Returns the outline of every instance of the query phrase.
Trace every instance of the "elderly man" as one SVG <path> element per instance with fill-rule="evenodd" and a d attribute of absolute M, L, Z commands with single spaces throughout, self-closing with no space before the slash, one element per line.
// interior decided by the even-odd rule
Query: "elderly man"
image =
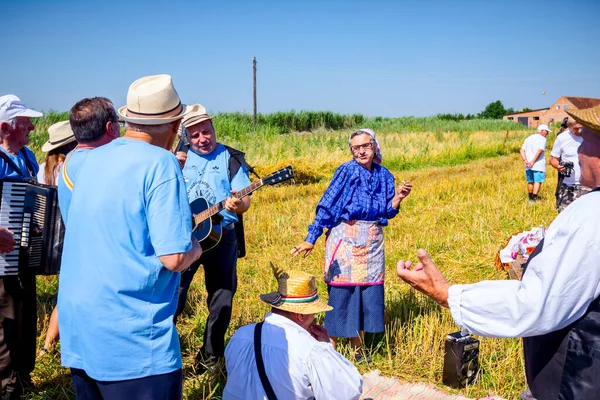
<path fill-rule="evenodd" d="M 2 399 L 19 399 L 24 385 L 31 384 L 30 372 L 34 369 L 35 360 L 37 319 L 36 302 L 36 289 L 35 276 L 21 269 L 19 277 L 0 277 L 0 376 L 2 388 Z M 29 143 L 29 134 L 34 128 L 30 118 L 42 116 L 42 113 L 29 109 L 14 95 L 0 96 L 0 180 L 8 179 L 26 181 L 35 180 L 39 167 L 32 151 L 25 146 Z M 11 232 L 2 228 L 0 236 L 2 253 L 13 252 L 15 243 Z"/>
<path fill-rule="evenodd" d="M 556 195 L 556 206 L 559 213 L 562 211 L 577 198 L 589 192 L 591 189 L 581 185 L 579 181 L 580 177 L 580 169 L 577 151 L 583 140 L 581 136 L 581 125 L 568 117 L 566 124 L 568 128 L 558 135 L 554 143 L 551 153 L 550 162 L 551 166 L 558 170 L 559 174 L 559 180 Z M 569 166 L 568 170 L 565 166 Z"/>
<path fill-rule="evenodd" d="M 576 200 L 557 217 L 548 229 L 544 241 L 538 245 L 528 261 L 521 281 L 487 281 L 465 285 L 449 285 L 423 249 L 417 251 L 420 262 L 412 271 L 410 262 L 398 261 L 397 272 L 401 278 L 445 307 L 449 307 L 454 320 L 459 326 L 479 335 L 493 337 L 523 337 L 527 380 L 533 396 L 538 400 L 563 399 L 596 399 L 600 390 L 600 328 L 600 212 L 598 206 L 600 199 L 600 105 L 590 109 L 567 111 L 582 126 L 583 141 L 578 150 L 581 170 L 580 183 L 596 189 Z"/>
<path fill-rule="evenodd" d="M 206 322 L 203 345 L 196 358 L 198 370 L 203 370 L 214 365 L 223 356 L 225 347 L 224 338 L 231 318 L 233 298 L 237 287 L 237 277 L 236 268 L 238 253 L 238 244 L 234 226 L 240 216 L 250 208 L 250 198 L 237 199 L 231 195 L 250 184 L 248 173 L 242 153 L 217 142 L 215 130 L 211 118 L 201 104 L 190 106 L 190 111 L 182 121 L 188 133 L 189 150 L 187 154 L 178 153 L 178 157 L 185 162 L 183 170 L 187 186 L 187 191 L 190 203 L 202 196 L 211 205 L 226 199 L 225 208 L 221 213 L 222 218 L 223 236 L 216 247 L 205 252 L 201 258 L 182 274 L 177 316 L 183 311 L 186 301 L 188 289 L 199 266 L 203 265 L 209 315 Z"/>
<path fill-rule="evenodd" d="M 546 137 L 551 131 L 546 124 L 540 124 L 537 129 L 537 133 L 529 136 L 525 141 L 521 149 L 520 153 L 525 165 L 529 199 L 529 204 L 533 204 L 537 200 L 541 185 L 545 181 L 546 169 L 546 162 L 544 156 L 546 145 Z"/>
<path fill-rule="evenodd" d="M 333 309 L 319 299 L 314 276 L 300 271 L 285 272 L 273 267 L 273 271 L 278 282 L 278 291 L 260 296 L 261 300 L 270 305 L 272 309 L 263 322 L 242 327 L 233 336 L 227 346 L 225 354 L 228 378 L 223 395 L 223 400 L 244 399 L 342 399 L 347 400 L 359 398 L 362 390 L 362 379 L 356 368 L 335 350 L 325 329 L 313 323 L 315 314 Z"/>
<path fill-rule="evenodd" d="M 182 104 L 168 74 L 140 78 L 130 86 L 126 105 L 118 111 L 127 123 L 126 135 L 89 152 L 72 182 L 73 189 L 65 235 L 58 301 L 62 364 L 71 368 L 73 385 L 78 399 L 176 399 L 182 396 L 182 362 L 177 334 L 173 321 L 179 285 L 179 274 L 201 255 L 199 244 L 191 239 L 191 216 L 183 178 L 178 161 L 167 149 L 171 148 L 186 107 Z"/>

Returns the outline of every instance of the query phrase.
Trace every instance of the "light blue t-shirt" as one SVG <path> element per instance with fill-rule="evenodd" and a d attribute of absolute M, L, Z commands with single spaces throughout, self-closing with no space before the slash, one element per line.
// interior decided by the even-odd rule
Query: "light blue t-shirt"
<path fill-rule="evenodd" d="M 60 275 L 58 302 L 62 365 L 82 369 L 93 379 L 109 381 L 133 379 L 172 372 L 182 367 L 178 336 L 173 320 L 177 304 L 180 275 L 165 268 L 158 256 L 187 252 L 191 249 L 191 215 L 180 166 L 174 155 L 161 148 L 139 141 L 119 137 L 110 143 L 89 152 L 79 169 L 69 208 Z"/>
<path fill-rule="evenodd" d="M 231 156 L 223 144 L 218 143 L 216 149 L 208 155 L 201 155 L 190 149 L 187 155 L 187 159 L 183 171 L 186 182 L 187 191 L 190 203 L 200 197 L 205 198 L 209 205 L 213 205 L 231 196 L 230 190 L 234 190 L 238 191 L 250 185 L 250 181 L 247 169 L 242 165 L 231 181 L 229 177 L 229 160 Z M 222 210 L 221 214 L 224 218 L 222 222 L 222 227 L 238 221 L 237 215 L 226 210 Z"/>
<path fill-rule="evenodd" d="M 60 209 L 64 224 L 66 225 L 68 217 L 68 212 L 72 195 L 72 192 L 66 184 L 63 177 L 63 170 L 65 165 L 64 162 L 60 169 L 57 179 L 58 200 Z M 91 149 L 75 149 L 66 157 L 67 165 L 67 177 L 73 182 L 77 179 L 79 171 L 88 154 Z"/>
<path fill-rule="evenodd" d="M 25 147 L 23 148 L 32 168 L 33 176 L 29 173 L 26 164 L 25 159 L 21 151 L 16 155 L 12 155 L 0 147 L 0 151 L 9 156 L 10 159 L 19 167 L 20 171 L 28 177 L 36 177 L 39 171 L 39 167 L 34 154 L 29 148 Z M 20 173 L 16 171 L 2 158 L 0 158 L 0 179 L 9 179 L 27 181 L 28 179 L 24 178 Z"/>

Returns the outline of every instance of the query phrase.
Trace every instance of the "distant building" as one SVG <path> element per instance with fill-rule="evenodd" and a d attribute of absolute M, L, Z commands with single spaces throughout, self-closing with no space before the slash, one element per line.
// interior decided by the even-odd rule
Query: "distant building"
<path fill-rule="evenodd" d="M 539 109 L 529 111 L 504 115 L 503 120 L 513 121 L 524 125 L 531 128 L 535 128 L 540 124 L 550 124 L 558 122 L 562 122 L 563 119 L 568 116 L 565 111 L 568 109 L 583 109 L 593 107 L 600 104 L 600 98 L 570 97 L 563 96 L 556 101 L 553 105 L 548 108 Z"/>

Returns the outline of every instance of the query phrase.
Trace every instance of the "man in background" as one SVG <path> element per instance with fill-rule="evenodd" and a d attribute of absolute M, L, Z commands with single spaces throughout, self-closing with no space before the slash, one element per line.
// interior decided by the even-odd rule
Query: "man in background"
<path fill-rule="evenodd" d="M 578 149 L 583 140 L 581 134 L 582 125 L 572 119 L 568 119 L 566 123 L 568 128 L 558 135 L 555 141 L 551 152 L 550 165 L 558 170 L 559 180 L 556 195 L 556 206 L 559 213 L 562 211 L 577 198 L 589 192 L 591 189 L 580 184 L 580 167 L 578 157 Z"/>
<path fill-rule="evenodd" d="M 529 204 L 533 204 L 537 201 L 539 192 L 542 184 L 545 180 L 546 172 L 546 164 L 544 156 L 546 145 L 546 137 L 551 131 L 545 123 L 538 126 L 536 134 L 531 135 L 525 140 L 520 152 L 525 168 L 529 199 Z"/>

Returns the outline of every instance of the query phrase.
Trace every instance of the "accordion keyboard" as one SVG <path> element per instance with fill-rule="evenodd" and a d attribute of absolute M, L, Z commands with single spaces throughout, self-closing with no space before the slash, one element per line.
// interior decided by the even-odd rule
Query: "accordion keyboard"
<path fill-rule="evenodd" d="M 2 182 L 2 189 L 0 207 L 0 226 L 13 232 L 16 243 L 15 247 L 13 251 L 0 256 L 0 276 L 9 276 L 18 274 L 19 254 L 22 240 L 27 240 L 28 232 L 22 232 L 23 228 L 23 214 L 25 195 L 27 184 L 23 182 Z"/>

